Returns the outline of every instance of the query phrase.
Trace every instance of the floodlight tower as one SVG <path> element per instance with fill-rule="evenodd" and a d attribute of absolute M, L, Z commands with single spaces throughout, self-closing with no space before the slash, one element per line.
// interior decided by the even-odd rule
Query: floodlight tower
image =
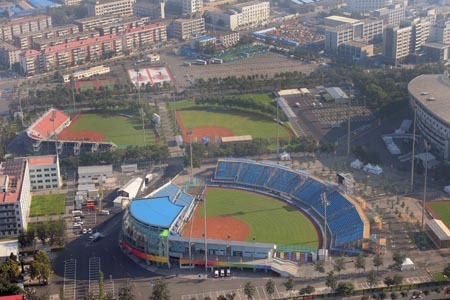
<path fill-rule="evenodd" d="M 429 151 L 431 148 L 431 144 L 424 140 L 426 154 L 425 163 L 425 170 L 424 187 L 423 200 L 422 207 L 421 226 L 422 230 L 424 226 L 425 210 L 426 201 L 427 191 L 427 185 L 428 165 L 428 155 Z"/>
<path fill-rule="evenodd" d="M 323 241 L 324 239 L 323 245 L 324 243 L 323 249 L 326 250 L 327 248 L 327 207 L 329 204 L 325 191 L 323 194 L 322 192 L 320 196 L 321 198 L 322 204 L 324 207 L 324 234 Z"/>

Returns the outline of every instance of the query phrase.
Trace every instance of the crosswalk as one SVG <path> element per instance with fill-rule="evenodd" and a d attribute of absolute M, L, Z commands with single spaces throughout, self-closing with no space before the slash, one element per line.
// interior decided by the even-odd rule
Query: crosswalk
<path fill-rule="evenodd" d="M 89 293 L 95 296 L 98 296 L 99 292 L 99 286 L 98 284 L 99 274 L 101 271 L 101 261 L 99 257 L 93 257 L 89 258 Z"/>
<path fill-rule="evenodd" d="M 203 300 L 208 297 L 211 299 L 217 299 L 220 295 L 225 296 L 228 294 L 235 294 L 234 299 L 239 300 L 246 300 L 247 298 L 242 287 L 238 289 L 216 291 L 200 293 L 184 295 L 182 295 L 182 300 Z M 277 299 L 289 297 L 289 293 L 283 291 L 279 291 L 275 285 L 275 290 L 273 295 L 269 295 L 266 291 L 265 286 L 259 286 L 255 288 L 255 292 L 252 298 L 254 300 L 267 300 L 276 298 Z M 298 291 L 291 291 L 291 295 L 298 295 Z"/>
<path fill-rule="evenodd" d="M 68 299 L 76 299 L 76 266 L 77 262 L 76 259 L 70 259 L 65 261 L 64 266 L 64 284 L 63 289 L 65 298 Z"/>

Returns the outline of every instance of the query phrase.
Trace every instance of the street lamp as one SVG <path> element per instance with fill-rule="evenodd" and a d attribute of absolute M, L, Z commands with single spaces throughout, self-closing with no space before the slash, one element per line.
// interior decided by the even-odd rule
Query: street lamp
<path fill-rule="evenodd" d="M 207 225 L 206 204 L 206 196 L 204 196 L 203 199 L 204 217 L 204 236 L 205 254 L 205 275 L 207 275 L 208 261 L 208 257 L 207 238 Z"/>
<path fill-rule="evenodd" d="M 428 153 L 431 148 L 431 144 L 429 144 L 425 139 L 424 141 L 426 154 L 425 163 L 425 170 L 424 189 L 423 199 L 422 208 L 422 215 L 421 226 L 422 230 L 424 226 L 425 208 L 426 200 L 427 187 L 427 183 L 428 165 Z"/>

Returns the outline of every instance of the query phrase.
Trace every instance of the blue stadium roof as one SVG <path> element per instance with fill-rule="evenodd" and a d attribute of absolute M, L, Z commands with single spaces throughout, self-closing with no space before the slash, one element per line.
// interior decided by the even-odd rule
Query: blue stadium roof
<path fill-rule="evenodd" d="M 136 199 L 131 202 L 130 208 L 130 212 L 134 217 L 140 221 L 145 223 L 162 227 L 169 227 L 177 217 L 184 207 L 173 204 L 170 200 L 166 195 L 165 197 L 161 197 L 141 199 Z"/>

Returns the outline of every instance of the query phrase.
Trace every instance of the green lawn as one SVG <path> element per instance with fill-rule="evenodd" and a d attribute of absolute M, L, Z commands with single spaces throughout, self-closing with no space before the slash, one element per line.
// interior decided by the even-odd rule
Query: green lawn
<path fill-rule="evenodd" d="M 180 113 L 185 128 L 193 128 L 201 126 L 221 126 L 229 129 L 233 131 L 235 135 L 250 135 L 254 138 L 276 138 L 276 126 L 279 126 L 279 134 L 280 138 L 285 138 L 289 137 L 288 131 L 283 127 L 268 118 L 255 113 L 239 111 L 237 110 L 208 110 L 200 107 L 196 109 L 181 110 Z"/>
<path fill-rule="evenodd" d="M 73 126 L 69 127 L 69 131 L 89 130 L 101 132 L 104 136 L 106 141 L 115 143 L 119 149 L 123 149 L 130 145 L 142 146 L 143 144 L 142 123 L 129 118 L 113 115 L 83 114 Z M 154 137 L 153 133 L 150 129 L 146 129 L 146 143 L 154 143 Z M 149 120 L 145 121 L 149 123 Z"/>
<path fill-rule="evenodd" d="M 30 217 L 39 216 L 65 214 L 65 194 L 51 194 L 49 195 L 43 195 L 33 196 L 32 199 L 30 211 Z"/>
<path fill-rule="evenodd" d="M 318 238 L 316 230 L 311 221 L 296 208 L 288 204 L 260 194 L 237 190 L 218 188 L 208 188 L 207 197 L 207 216 L 216 216 L 233 217 L 243 221 L 249 225 L 251 234 L 247 237 L 247 241 L 253 241 L 253 237 L 258 242 L 275 243 L 279 245 L 296 244 L 301 245 L 305 247 L 317 249 L 318 245 Z M 200 216 L 203 216 L 203 210 L 201 207 L 198 211 Z"/>
<path fill-rule="evenodd" d="M 439 201 L 437 202 L 432 202 L 431 201 L 430 206 L 439 219 L 441 219 L 450 229 L 450 201 Z"/>

